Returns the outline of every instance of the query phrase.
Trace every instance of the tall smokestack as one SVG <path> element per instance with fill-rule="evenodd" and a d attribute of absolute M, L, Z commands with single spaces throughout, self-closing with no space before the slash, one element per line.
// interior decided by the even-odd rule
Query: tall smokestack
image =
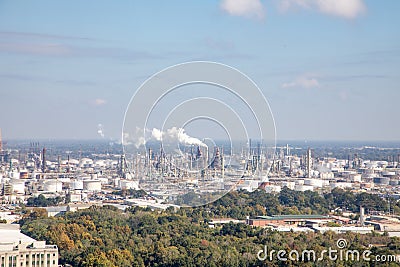
<path fill-rule="evenodd" d="M 306 165 L 307 169 L 307 178 L 311 178 L 311 173 L 312 163 L 311 150 L 312 149 L 308 148 L 307 153 L 306 161 L 307 167 Z"/>
<path fill-rule="evenodd" d="M 350 166 L 350 153 L 348 156 L 347 165 L 347 169 L 348 169 L 352 168 Z"/>
<path fill-rule="evenodd" d="M 252 141 L 253 140 L 249 139 L 249 158 L 252 154 L 252 150 L 251 152 L 252 148 Z"/>
<path fill-rule="evenodd" d="M 399 169 L 400 165 L 400 154 L 398 154 L 397 159 L 397 166 Z"/>
<path fill-rule="evenodd" d="M 58 173 L 61 173 L 61 157 L 62 156 L 58 155 Z"/>
<path fill-rule="evenodd" d="M 125 156 L 123 153 L 120 158 L 120 160 L 119 173 L 122 178 L 126 178 L 126 171 L 125 166 L 126 168 L 126 161 Z"/>
<path fill-rule="evenodd" d="M 224 163 L 225 165 L 224 158 L 223 150 L 222 148 L 221 159 L 221 175 L 223 180 L 225 177 L 225 168 Z"/>
<path fill-rule="evenodd" d="M 70 156 L 68 153 L 67 162 L 67 173 L 71 172 L 70 171 Z"/>
<path fill-rule="evenodd" d="M 46 171 L 46 148 L 44 147 L 42 151 L 42 172 L 45 173 Z"/>

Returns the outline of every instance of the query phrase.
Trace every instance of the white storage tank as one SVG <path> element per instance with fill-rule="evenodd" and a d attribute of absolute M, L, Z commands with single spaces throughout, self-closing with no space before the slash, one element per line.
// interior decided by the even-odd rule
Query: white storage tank
<path fill-rule="evenodd" d="M 334 173 L 332 172 L 321 172 L 319 175 L 320 178 L 323 179 L 333 179 L 334 177 Z"/>
<path fill-rule="evenodd" d="M 105 185 L 109 184 L 109 179 L 105 177 L 99 177 L 101 178 L 93 179 L 91 180 L 97 180 L 101 181 L 102 184 Z"/>
<path fill-rule="evenodd" d="M 44 182 L 44 191 L 49 192 L 62 192 L 62 183 L 61 181 L 53 180 L 48 180 Z"/>
<path fill-rule="evenodd" d="M 315 188 L 311 185 L 296 185 L 295 187 L 295 191 L 302 191 L 302 192 L 306 191 L 310 190 L 308 191 L 313 191 L 314 189 Z"/>
<path fill-rule="evenodd" d="M 280 186 L 285 187 L 285 186 L 292 190 L 294 190 L 295 186 L 295 182 L 285 181 L 280 184 L 282 185 Z"/>
<path fill-rule="evenodd" d="M 101 191 L 101 181 L 99 180 L 84 180 L 83 183 L 83 189 L 89 191 Z"/>
<path fill-rule="evenodd" d="M 347 188 L 352 188 L 352 183 L 342 182 L 335 182 L 330 184 L 331 189 L 338 188 L 344 189 Z"/>
<path fill-rule="evenodd" d="M 61 178 L 57 178 L 58 180 L 64 183 L 70 183 L 71 182 L 71 178 L 67 177 L 63 177 Z"/>
<path fill-rule="evenodd" d="M 119 180 L 119 188 L 123 190 L 134 189 L 136 190 L 139 189 L 139 185 L 138 181 L 126 180 Z"/>
<path fill-rule="evenodd" d="M 106 164 L 104 160 L 98 160 L 95 162 L 95 166 L 97 167 L 101 167 L 100 168 L 106 167 Z"/>
<path fill-rule="evenodd" d="M 74 166 L 79 164 L 79 160 L 73 159 L 72 158 L 68 161 L 69 160 L 65 160 L 61 161 L 62 166 L 63 165 L 67 165 L 66 166 L 69 164 L 70 166 Z"/>
<path fill-rule="evenodd" d="M 80 194 L 70 194 L 70 201 L 73 202 L 81 202 L 82 200 L 82 195 Z"/>
<path fill-rule="evenodd" d="M 304 179 L 304 185 L 310 185 L 314 187 L 322 187 L 323 185 L 323 180 L 317 179 Z"/>
<path fill-rule="evenodd" d="M 266 185 L 265 188 L 266 193 L 277 193 L 281 192 L 281 186 L 275 185 Z"/>
<path fill-rule="evenodd" d="M 82 158 L 79 162 L 79 167 L 84 168 L 94 167 L 93 166 L 93 160 L 89 158 Z"/>
<path fill-rule="evenodd" d="M 361 174 L 354 174 L 350 175 L 350 180 L 353 182 L 361 182 L 361 176 L 362 178 Z"/>
<path fill-rule="evenodd" d="M 75 180 L 71 182 L 70 185 L 70 189 L 73 190 L 83 190 L 83 180 Z"/>

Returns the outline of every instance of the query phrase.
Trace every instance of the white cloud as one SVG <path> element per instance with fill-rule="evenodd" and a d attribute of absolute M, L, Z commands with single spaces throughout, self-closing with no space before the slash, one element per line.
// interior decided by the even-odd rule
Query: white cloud
<path fill-rule="evenodd" d="M 315 77 L 310 77 L 306 75 L 304 75 L 296 78 L 294 81 L 282 84 L 282 88 L 296 88 L 294 87 L 301 88 L 305 88 L 307 89 L 312 88 L 316 88 L 320 87 L 320 85 L 318 81 Z"/>
<path fill-rule="evenodd" d="M 93 103 L 95 106 L 99 106 L 104 105 L 108 102 L 104 99 L 98 98 L 94 100 Z"/>
<path fill-rule="evenodd" d="M 0 51 L 3 52 L 19 53 L 26 54 L 38 55 L 49 56 L 63 56 L 70 55 L 72 51 L 68 46 L 62 44 L 52 43 L 29 43 L 5 42 L 0 44 Z"/>
<path fill-rule="evenodd" d="M 221 5 L 220 5 L 222 10 L 223 10 L 229 14 L 234 16 L 253 17 L 260 19 L 263 19 L 265 16 L 265 9 L 263 5 L 260 0 L 222 0 Z"/>
<path fill-rule="evenodd" d="M 280 0 L 280 6 L 283 10 L 287 10 L 291 8 L 296 7 L 311 9 L 314 9 L 320 12 L 331 15 L 352 19 L 366 12 L 366 7 L 363 0 Z"/>

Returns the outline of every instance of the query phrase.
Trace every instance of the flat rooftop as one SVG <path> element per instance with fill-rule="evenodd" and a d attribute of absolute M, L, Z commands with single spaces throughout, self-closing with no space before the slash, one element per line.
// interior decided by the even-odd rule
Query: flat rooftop
<path fill-rule="evenodd" d="M 21 242 L 25 243 L 36 242 L 36 240 L 20 232 L 20 228 L 18 224 L 0 224 L 0 244 L 3 243 L 16 243 L 21 241 Z"/>
<path fill-rule="evenodd" d="M 273 215 L 271 216 L 257 216 L 256 219 L 267 220 L 283 220 L 281 221 L 290 220 L 306 220 L 325 219 L 329 219 L 329 217 L 328 216 L 320 215 Z"/>

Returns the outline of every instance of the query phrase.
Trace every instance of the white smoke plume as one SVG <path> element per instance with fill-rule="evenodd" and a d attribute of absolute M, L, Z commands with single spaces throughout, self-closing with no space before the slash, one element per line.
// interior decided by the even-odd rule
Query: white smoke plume
<path fill-rule="evenodd" d="M 195 145 L 203 147 L 207 147 L 207 145 L 200 140 L 194 137 L 188 135 L 183 128 L 173 127 L 164 131 L 156 128 L 151 129 L 143 129 L 136 127 L 135 133 L 131 134 L 127 133 L 124 133 L 124 144 L 127 145 L 133 144 L 137 149 L 141 146 L 146 144 L 146 142 L 151 141 L 158 141 L 162 142 L 166 144 L 171 144 L 178 143 L 186 145 Z"/>
<path fill-rule="evenodd" d="M 97 132 L 103 139 L 105 137 L 104 132 L 103 125 L 102 124 L 98 124 L 97 127 Z"/>
<path fill-rule="evenodd" d="M 182 128 L 173 127 L 163 132 L 160 130 L 155 128 L 151 131 L 151 135 L 152 139 L 154 139 L 158 141 L 166 142 L 167 143 L 178 142 L 185 145 L 196 145 L 204 147 L 206 147 L 206 144 L 205 144 L 200 140 L 194 137 L 189 136 L 185 131 L 183 128 Z"/>

